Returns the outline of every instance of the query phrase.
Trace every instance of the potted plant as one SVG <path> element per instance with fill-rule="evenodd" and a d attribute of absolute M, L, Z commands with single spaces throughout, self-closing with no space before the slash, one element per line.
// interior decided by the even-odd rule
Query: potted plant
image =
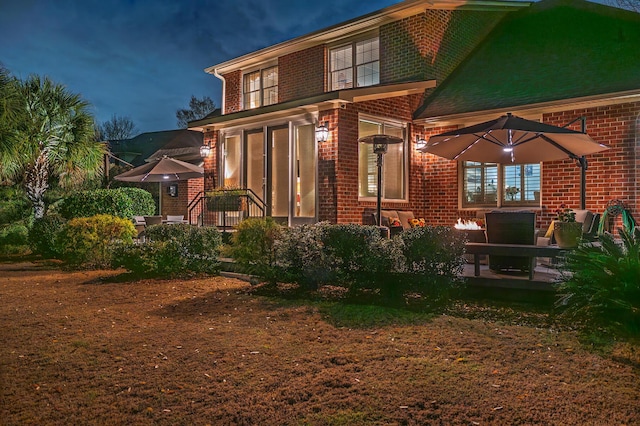
<path fill-rule="evenodd" d="M 564 204 L 562 204 L 556 211 L 557 218 L 554 224 L 554 229 L 553 234 L 556 242 L 560 248 L 574 248 L 578 246 L 578 243 L 582 235 L 582 223 L 575 221 L 575 212 Z"/>
<path fill-rule="evenodd" d="M 207 208 L 211 211 L 238 211 L 243 209 L 244 199 L 243 197 L 246 196 L 246 190 L 235 188 L 219 188 L 206 193 L 207 197 Z"/>

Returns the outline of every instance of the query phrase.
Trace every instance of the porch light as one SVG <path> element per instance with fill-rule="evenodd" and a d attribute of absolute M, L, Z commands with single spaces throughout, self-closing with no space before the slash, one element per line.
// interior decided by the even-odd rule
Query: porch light
<path fill-rule="evenodd" d="M 328 122 L 325 121 L 323 124 L 319 124 L 316 126 L 315 133 L 316 142 L 326 142 L 328 138 L 329 132 L 328 126 Z"/>
<path fill-rule="evenodd" d="M 425 137 L 417 136 L 416 139 L 416 150 L 421 151 L 422 151 L 426 148 L 427 142 L 424 138 Z"/>
<path fill-rule="evenodd" d="M 209 144 L 208 143 L 201 146 L 199 151 L 202 158 L 208 157 L 209 156 L 211 152 L 211 148 Z"/>

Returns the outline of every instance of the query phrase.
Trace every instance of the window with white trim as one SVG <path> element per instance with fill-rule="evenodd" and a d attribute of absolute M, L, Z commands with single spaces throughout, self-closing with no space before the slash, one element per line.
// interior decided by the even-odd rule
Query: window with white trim
<path fill-rule="evenodd" d="M 243 79 L 243 106 L 245 110 L 278 103 L 278 66 L 271 67 L 254 71 L 244 74 Z"/>
<path fill-rule="evenodd" d="M 338 90 L 356 87 L 364 87 L 379 84 L 380 80 L 379 51 L 379 39 L 377 36 L 372 38 L 352 42 L 348 44 L 333 48 L 329 52 L 330 70 L 329 77 L 331 90 Z"/>
<path fill-rule="evenodd" d="M 405 200 L 406 196 L 407 144 L 406 139 L 404 143 L 388 145 L 387 153 L 383 156 L 382 183 L 382 198 L 386 200 Z M 358 166 L 359 198 L 377 197 L 377 155 L 373 151 L 373 145 L 358 143 Z M 375 134 L 383 134 L 404 138 L 404 126 L 396 124 L 387 123 L 373 119 L 359 119 L 359 138 Z"/>
<path fill-rule="evenodd" d="M 540 206 L 541 169 L 541 163 L 510 165 L 502 165 L 495 163 L 482 163 L 466 161 L 461 163 L 462 189 L 461 199 L 463 208 L 482 207 Z"/>

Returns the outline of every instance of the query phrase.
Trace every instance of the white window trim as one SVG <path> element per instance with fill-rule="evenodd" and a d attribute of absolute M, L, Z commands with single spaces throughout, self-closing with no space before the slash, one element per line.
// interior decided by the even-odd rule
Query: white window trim
<path fill-rule="evenodd" d="M 327 77 L 327 90 L 330 92 L 335 90 L 332 89 L 331 68 L 331 50 L 343 47 L 350 46 L 352 47 L 352 55 L 353 59 L 351 68 L 353 73 L 352 77 L 353 79 L 353 88 L 358 88 L 357 83 L 356 45 L 356 43 L 362 41 L 377 38 L 379 43 L 379 32 L 378 29 L 371 31 L 327 44 L 327 69 L 326 73 Z M 375 85 L 369 86 L 360 86 L 363 87 L 370 87 Z M 378 61 L 380 64 L 381 60 L 379 57 Z"/>
<path fill-rule="evenodd" d="M 262 82 L 262 71 L 274 67 L 278 67 L 278 79 L 279 77 L 279 65 L 278 61 L 270 61 L 257 65 L 253 67 L 242 70 L 241 76 L 240 87 L 240 97 L 241 111 L 252 109 L 256 108 L 247 108 L 245 104 L 245 76 L 254 72 L 260 71 L 260 87 L 259 91 L 260 95 L 260 107 L 264 106 L 263 99 L 263 92 L 264 88 Z M 275 87 L 279 87 L 279 83 L 278 85 Z"/>

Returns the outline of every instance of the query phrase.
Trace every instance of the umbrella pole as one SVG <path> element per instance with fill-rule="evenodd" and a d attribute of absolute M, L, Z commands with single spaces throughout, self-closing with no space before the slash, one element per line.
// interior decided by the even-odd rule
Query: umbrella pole
<path fill-rule="evenodd" d="M 377 182 L 377 224 L 379 227 L 382 226 L 381 211 L 381 206 L 382 178 L 383 152 L 377 152 L 377 167 L 378 171 Z"/>
<path fill-rule="evenodd" d="M 586 209 L 586 179 L 587 161 L 585 156 L 581 156 L 579 161 L 581 169 L 581 198 L 580 202 L 582 211 Z M 586 117 L 581 117 L 581 132 L 586 135 Z"/>

